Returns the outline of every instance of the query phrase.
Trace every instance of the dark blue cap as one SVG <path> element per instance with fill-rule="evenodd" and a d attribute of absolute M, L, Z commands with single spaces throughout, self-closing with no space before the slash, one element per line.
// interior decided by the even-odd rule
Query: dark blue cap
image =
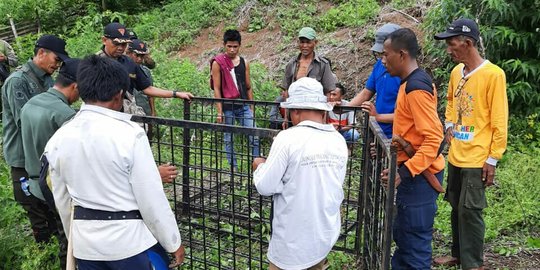
<path fill-rule="evenodd" d="M 65 60 L 59 70 L 60 75 L 61 74 L 65 77 L 71 80 L 76 82 L 77 80 L 77 72 L 79 64 L 81 60 L 77 58 L 71 58 L 66 60 Z"/>
<path fill-rule="evenodd" d="M 41 48 L 49 50 L 53 52 L 63 61 L 64 61 L 69 58 L 68 54 L 65 50 L 66 42 L 56 36 L 52 35 L 42 35 L 37 41 L 35 45 L 36 48 Z"/>

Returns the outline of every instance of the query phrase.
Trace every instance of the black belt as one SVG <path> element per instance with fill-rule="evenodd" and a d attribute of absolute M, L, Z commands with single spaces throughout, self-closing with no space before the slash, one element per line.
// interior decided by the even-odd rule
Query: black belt
<path fill-rule="evenodd" d="M 142 219 L 142 217 L 139 210 L 125 211 L 121 211 L 115 212 L 100 210 L 90 209 L 79 206 L 74 206 L 74 219 L 79 220 L 114 220 L 137 219 Z"/>

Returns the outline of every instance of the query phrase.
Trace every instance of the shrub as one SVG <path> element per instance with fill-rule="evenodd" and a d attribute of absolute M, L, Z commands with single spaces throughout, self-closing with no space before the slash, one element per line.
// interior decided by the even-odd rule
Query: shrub
<path fill-rule="evenodd" d="M 450 67 L 454 65 L 446 55 L 444 48 L 444 42 L 435 42 L 431 34 L 443 31 L 450 22 L 460 17 L 466 17 L 476 19 L 479 23 L 482 36 L 485 56 L 505 70 L 508 84 L 507 89 L 511 114 L 527 114 L 540 110 L 540 85 L 536 82 L 540 76 L 540 47 L 536 45 L 540 42 L 538 23 L 540 19 L 540 15 L 537 11 L 540 7 L 540 1 L 518 0 L 514 1 L 504 0 L 483 0 L 478 3 L 464 0 L 443 0 L 434 5 L 427 14 L 424 25 L 425 33 L 431 33 L 426 35 L 426 53 L 432 56 L 436 69 L 435 74 L 439 83 L 443 85 L 441 93 L 445 91 Z"/>

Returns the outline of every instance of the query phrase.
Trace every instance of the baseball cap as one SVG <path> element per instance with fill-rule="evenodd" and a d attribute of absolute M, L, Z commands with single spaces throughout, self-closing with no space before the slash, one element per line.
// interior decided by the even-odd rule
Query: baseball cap
<path fill-rule="evenodd" d="M 70 58 L 63 62 L 62 66 L 60 67 L 59 72 L 61 74 L 65 77 L 73 81 L 77 81 L 77 72 L 79 64 L 81 60 L 77 58 Z"/>
<path fill-rule="evenodd" d="M 379 52 L 379 53 L 383 51 L 383 46 L 384 42 L 388 36 L 389 35 L 396 30 L 400 29 L 401 28 L 398 24 L 388 23 L 382 26 L 383 27 L 378 28 L 375 34 L 375 44 L 372 46 L 371 51 Z"/>
<path fill-rule="evenodd" d="M 56 36 L 52 35 L 42 35 L 36 42 L 35 47 L 37 48 L 41 48 L 49 50 L 53 52 L 63 61 L 64 61 L 69 58 L 68 54 L 65 50 L 66 42 Z"/>
<path fill-rule="evenodd" d="M 280 105 L 282 108 L 291 109 L 306 109 L 315 110 L 330 111 L 333 109 L 333 105 L 329 104 L 326 97 L 323 92 L 323 88 L 322 84 L 315 79 L 308 77 L 304 77 L 299 79 L 291 84 L 288 90 L 289 97 L 287 98 L 286 102 L 281 102 Z"/>
<path fill-rule="evenodd" d="M 470 19 L 461 18 L 454 21 L 450 24 L 445 32 L 439 33 L 433 36 L 437 40 L 442 40 L 450 38 L 455 36 L 462 35 L 470 37 L 477 41 L 479 40 L 480 34 L 478 26 L 476 22 Z"/>
<path fill-rule="evenodd" d="M 310 27 L 303 27 L 299 32 L 299 38 L 306 38 L 310 40 L 313 40 L 317 38 L 316 33 L 314 29 Z"/>
<path fill-rule="evenodd" d="M 119 43 L 127 43 L 131 42 L 129 32 L 124 25 L 121 24 L 116 22 L 112 22 L 114 23 L 109 23 L 104 29 L 104 36 L 113 40 Z"/>
<path fill-rule="evenodd" d="M 145 43 L 138 39 L 134 39 L 133 38 L 132 43 L 129 44 L 128 49 L 128 50 L 133 52 L 137 54 L 149 54 L 149 51 L 147 46 Z"/>

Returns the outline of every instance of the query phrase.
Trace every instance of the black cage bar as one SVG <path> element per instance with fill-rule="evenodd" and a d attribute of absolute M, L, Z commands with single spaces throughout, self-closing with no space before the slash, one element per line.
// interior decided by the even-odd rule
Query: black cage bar
<path fill-rule="evenodd" d="M 235 109 L 247 105 L 254 111 L 254 126 L 248 127 L 216 123 L 215 103 L 225 100 L 209 98 L 197 98 L 183 104 L 184 120 L 134 116 L 132 120 L 145 123 L 154 132 L 151 141 L 156 160 L 160 164 L 170 162 L 178 167 L 181 173 L 172 185 L 165 185 L 166 193 L 172 202 L 186 250 L 186 259 L 181 269 L 268 269 L 266 253 L 271 233 L 272 197 L 263 197 L 258 194 L 253 184 L 251 163 L 254 157 L 250 142 L 255 138 L 259 140 L 260 156 L 268 155 L 272 139 L 280 130 L 270 129 L 269 111 L 278 103 L 240 100 L 235 100 Z M 344 187 L 344 200 L 342 206 L 342 227 L 340 236 L 334 248 L 358 256 L 359 267 L 365 269 L 389 269 L 393 199 L 393 180 L 386 191 L 379 182 L 381 168 L 395 168 L 395 150 L 389 143 L 375 121 L 370 122 L 368 117 L 356 107 L 337 107 L 343 112 L 353 112 L 358 121 L 350 126 L 360 134 L 358 142 L 349 142 L 350 155 Z M 226 151 L 224 144 L 225 134 L 230 134 L 233 151 Z M 237 160 L 237 167 L 231 165 L 226 152 L 233 152 Z M 377 156 L 372 159 L 368 142 L 375 142 Z M 235 119 L 234 124 L 242 123 L 242 119 Z"/>

